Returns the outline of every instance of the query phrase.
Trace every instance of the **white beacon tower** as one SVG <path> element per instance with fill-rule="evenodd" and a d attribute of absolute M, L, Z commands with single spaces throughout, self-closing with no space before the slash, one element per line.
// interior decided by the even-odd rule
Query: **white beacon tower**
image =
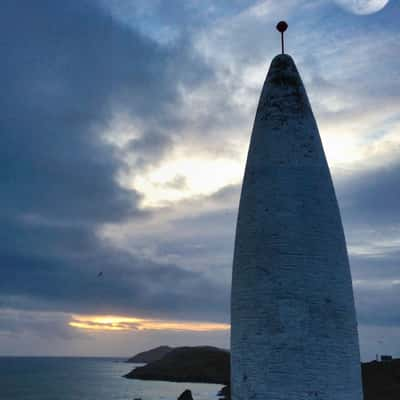
<path fill-rule="evenodd" d="M 316 123 L 302 82 L 293 59 L 284 53 L 283 34 L 288 25 L 282 21 L 276 28 L 282 33 L 282 53 L 273 59 L 260 98 L 254 124 L 243 183 L 236 232 L 231 300 L 231 388 L 233 400 L 362 400 L 362 391 L 358 337 L 351 277 L 342 223 L 332 181 Z"/>

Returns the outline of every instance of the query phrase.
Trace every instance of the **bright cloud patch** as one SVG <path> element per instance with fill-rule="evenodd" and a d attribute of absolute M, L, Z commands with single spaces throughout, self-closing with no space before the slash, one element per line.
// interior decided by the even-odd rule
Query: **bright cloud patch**
<path fill-rule="evenodd" d="M 74 315 L 69 323 L 69 326 L 79 329 L 93 331 L 121 331 L 144 330 L 169 331 L 209 332 L 214 331 L 225 331 L 230 328 L 229 324 L 205 322 L 191 322 L 173 321 L 146 319 L 133 317 L 109 316 Z"/>
<path fill-rule="evenodd" d="M 145 174 L 135 177 L 133 187 L 144 195 L 144 206 L 158 206 L 177 201 L 201 195 L 208 195 L 213 193 L 225 186 L 239 182 L 242 176 L 242 172 L 243 166 L 241 160 L 222 158 L 212 159 L 196 158 L 192 156 L 189 158 L 178 158 L 170 160 L 166 160 L 159 168 L 153 169 Z"/>

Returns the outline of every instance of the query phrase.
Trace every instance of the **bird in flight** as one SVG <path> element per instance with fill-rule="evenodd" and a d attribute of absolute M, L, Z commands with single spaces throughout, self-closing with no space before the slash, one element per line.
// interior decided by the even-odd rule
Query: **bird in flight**
<path fill-rule="evenodd" d="M 98 278 L 103 276 L 103 272 L 101 270 L 97 275 Z"/>

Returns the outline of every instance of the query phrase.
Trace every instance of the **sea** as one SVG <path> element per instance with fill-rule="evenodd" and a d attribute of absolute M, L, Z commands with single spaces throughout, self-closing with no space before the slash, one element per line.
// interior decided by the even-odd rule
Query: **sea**
<path fill-rule="evenodd" d="M 181 383 L 131 380 L 122 377 L 136 366 L 133 364 L 126 364 L 123 359 L 113 358 L 83 358 L 49 357 L 0 357 L 0 400 L 133 400 L 139 398 L 143 400 L 177 400 L 178 396 L 186 389 L 191 389 L 194 400 L 217 400 L 217 394 L 223 385 L 209 384 Z"/>

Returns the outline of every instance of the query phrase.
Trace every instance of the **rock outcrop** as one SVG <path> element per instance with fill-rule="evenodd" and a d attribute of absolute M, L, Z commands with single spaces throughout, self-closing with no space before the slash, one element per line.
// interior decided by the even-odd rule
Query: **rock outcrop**
<path fill-rule="evenodd" d="M 192 393 L 190 390 L 186 389 L 178 398 L 177 400 L 193 400 Z"/>
<path fill-rule="evenodd" d="M 218 393 L 217 395 L 219 399 L 220 400 L 231 400 L 230 386 L 224 386 Z"/>

